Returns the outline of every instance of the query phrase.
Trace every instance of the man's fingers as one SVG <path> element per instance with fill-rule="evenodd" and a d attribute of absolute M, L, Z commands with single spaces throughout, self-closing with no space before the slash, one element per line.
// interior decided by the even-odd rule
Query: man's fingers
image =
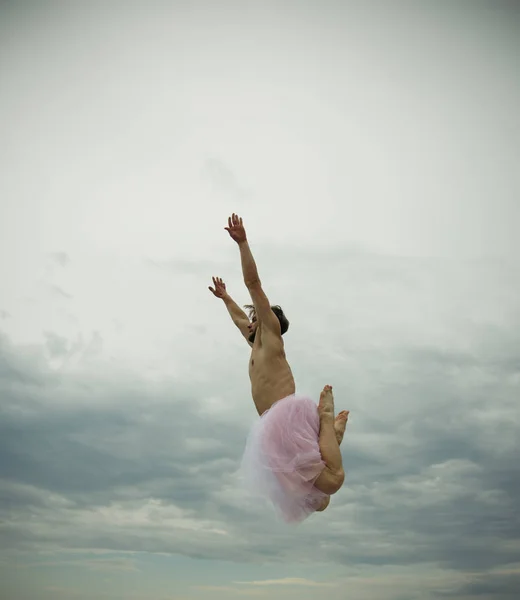
<path fill-rule="evenodd" d="M 231 217 L 228 217 L 228 225 L 227 229 L 226 227 L 224 228 L 228 231 L 233 228 L 239 226 L 243 226 L 243 220 L 237 214 L 233 213 Z"/>
<path fill-rule="evenodd" d="M 213 276 L 212 279 L 213 280 L 214 288 L 210 286 L 208 286 L 208 288 L 211 292 L 215 294 L 217 293 L 219 288 L 224 289 L 225 289 L 225 285 L 223 281 L 220 277 Z"/>

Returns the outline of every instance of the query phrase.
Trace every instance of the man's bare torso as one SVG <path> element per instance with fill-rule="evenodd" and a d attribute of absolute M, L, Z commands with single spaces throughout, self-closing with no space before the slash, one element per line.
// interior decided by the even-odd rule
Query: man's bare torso
<path fill-rule="evenodd" d="M 283 341 L 280 335 L 266 329 L 263 332 L 259 323 L 249 362 L 249 374 L 251 382 L 252 396 L 260 416 L 271 407 L 273 403 L 287 396 L 295 393 L 295 384 L 291 369 L 286 358 Z"/>

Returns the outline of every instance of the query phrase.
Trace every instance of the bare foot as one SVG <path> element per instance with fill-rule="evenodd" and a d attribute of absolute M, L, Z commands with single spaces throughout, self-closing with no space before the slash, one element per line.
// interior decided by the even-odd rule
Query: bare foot
<path fill-rule="evenodd" d="M 320 395 L 320 399 L 318 409 L 320 415 L 320 419 L 325 420 L 333 420 L 334 416 L 334 401 L 333 397 L 332 388 L 330 385 L 326 385 Z"/>
<path fill-rule="evenodd" d="M 337 441 L 339 446 L 341 444 L 344 434 L 349 415 L 349 411 L 344 410 L 337 414 L 334 424 L 334 427 Z"/>

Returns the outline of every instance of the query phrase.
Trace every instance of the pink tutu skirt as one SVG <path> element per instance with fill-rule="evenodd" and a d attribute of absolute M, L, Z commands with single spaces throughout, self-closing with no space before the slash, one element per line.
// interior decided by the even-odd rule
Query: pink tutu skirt
<path fill-rule="evenodd" d="M 316 510 L 328 496 L 314 487 L 314 482 L 325 467 L 320 453 L 318 440 L 320 423 L 317 405 L 312 399 L 306 396 L 294 394 L 280 400 L 272 405 L 253 426 L 247 441 L 241 469 L 244 478 L 251 491 L 269 498 L 282 518 L 288 523 L 301 522 Z"/>

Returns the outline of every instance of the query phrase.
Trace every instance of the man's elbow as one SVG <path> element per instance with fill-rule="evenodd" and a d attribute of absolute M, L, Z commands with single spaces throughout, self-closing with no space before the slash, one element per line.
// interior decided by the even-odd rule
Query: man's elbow
<path fill-rule="evenodd" d="M 254 278 L 256 279 L 246 280 L 245 279 L 245 284 L 248 289 L 248 290 L 261 287 L 261 282 L 259 278 Z"/>

